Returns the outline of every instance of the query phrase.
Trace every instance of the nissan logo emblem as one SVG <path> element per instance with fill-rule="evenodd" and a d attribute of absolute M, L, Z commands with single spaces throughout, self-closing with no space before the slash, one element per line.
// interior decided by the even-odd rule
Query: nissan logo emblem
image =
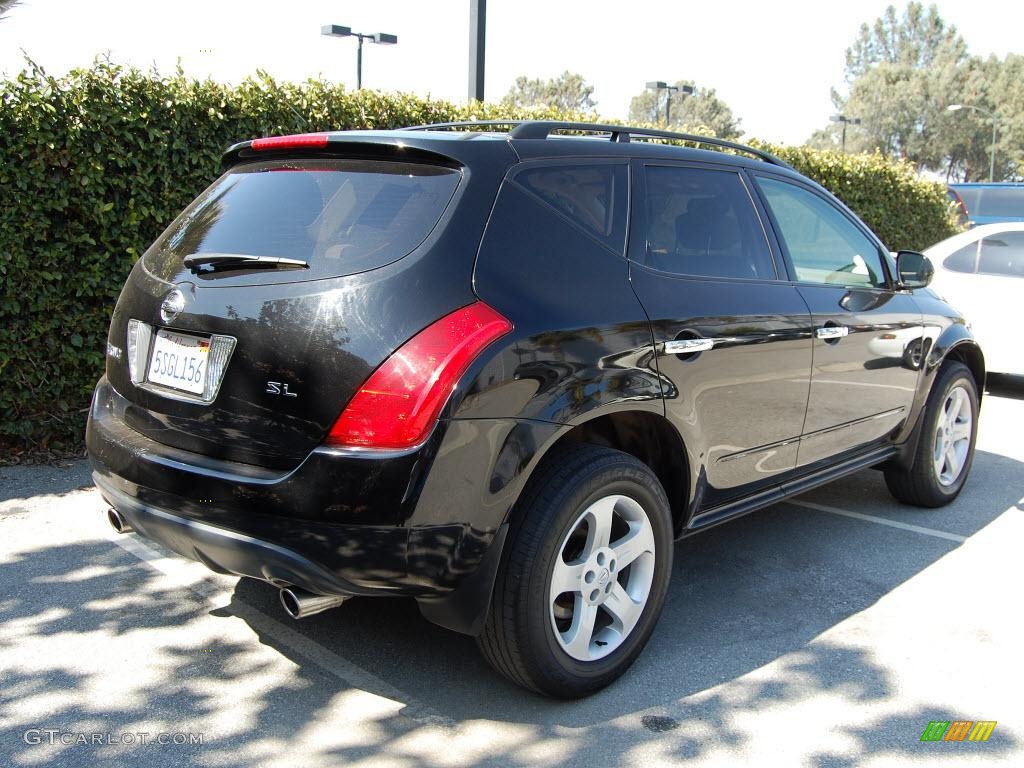
<path fill-rule="evenodd" d="M 185 302 L 184 296 L 179 289 L 174 289 L 165 296 L 160 307 L 160 316 L 163 322 L 168 324 L 172 322 L 184 308 Z"/>

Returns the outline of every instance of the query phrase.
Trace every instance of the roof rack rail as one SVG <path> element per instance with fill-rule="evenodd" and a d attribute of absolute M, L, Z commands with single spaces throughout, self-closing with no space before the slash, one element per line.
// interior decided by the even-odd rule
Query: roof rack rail
<path fill-rule="evenodd" d="M 478 126 L 484 127 L 495 126 L 518 126 L 525 122 L 524 120 L 511 119 L 509 120 L 489 120 L 445 122 L 402 127 L 395 130 L 410 131 L 430 130 L 442 128 L 466 128 Z"/>
<path fill-rule="evenodd" d="M 746 153 L 771 164 L 791 169 L 791 165 L 771 153 L 746 145 L 719 138 L 657 129 L 651 129 L 609 124 L 561 121 L 525 120 L 484 120 L 478 121 L 449 122 L 407 127 L 399 130 L 428 130 L 442 128 L 468 128 L 478 126 L 513 126 L 509 134 L 513 139 L 547 139 L 551 133 L 561 131 L 576 131 L 608 134 L 612 142 L 629 142 L 633 137 L 670 139 L 732 150 Z"/>

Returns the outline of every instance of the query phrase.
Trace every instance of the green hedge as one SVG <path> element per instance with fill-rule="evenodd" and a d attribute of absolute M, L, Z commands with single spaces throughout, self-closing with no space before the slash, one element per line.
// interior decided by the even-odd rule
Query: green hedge
<path fill-rule="evenodd" d="M 93 67 L 52 78 L 33 65 L 9 81 L 0 81 L 0 394 L 0 453 L 28 449 L 70 450 L 80 445 L 90 392 L 103 367 L 106 332 L 113 304 L 134 261 L 188 202 L 218 175 L 221 150 L 235 141 L 258 136 L 333 129 L 382 128 L 447 120 L 558 116 L 544 111 L 519 112 L 496 105 L 461 106 L 408 95 L 349 90 L 320 81 L 281 84 L 262 74 L 237 86 L 148 73 L 99 60 Z M 880 157 L 851 157 L 805 149 L 775 148 L 787 160 L 837 193 L 888 242 L 898 247 L 924 247 L 952 232 L 942 186 L 918 181 L 909 166 L 889 164 Z"/>

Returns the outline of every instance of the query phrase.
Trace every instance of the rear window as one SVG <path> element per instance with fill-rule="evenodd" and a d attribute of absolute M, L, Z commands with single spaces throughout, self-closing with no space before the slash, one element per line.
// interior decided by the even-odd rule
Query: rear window
<path fill-rule="evenodd" d="M 276 272 L 276 278 L 301 280 L 350 274 L 381 266 L 407 255 L 425 240 L 440 219 L 462 176 L 457 170 L 420 164 L 350 159 L 321 159 L 254 163 L 234 168 L 215 182 L 181 214 L 156 243 L 147 258 L 166 260 L 196 254 L 215 253 L 281 257 L 306 261 L 310 269 Z M 229 275 L 238 271 L 213 274 Z"/>
<path fill-rule="evenodd" d="M 962 186 L 954 187 L 963 200 L 970 216 L 1024 217 L 1024 185 L 1019 186 L 995 187 L 970 187 Z"/>

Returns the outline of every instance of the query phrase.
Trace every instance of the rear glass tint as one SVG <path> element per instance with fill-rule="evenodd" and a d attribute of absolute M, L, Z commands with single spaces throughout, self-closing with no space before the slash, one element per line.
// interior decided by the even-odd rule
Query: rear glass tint
<path fill-rule="evenodd" d="M 980 186 L 974 187 L 959 186 L 955 188 L 962 198 L 970 216 L 1024 217 L 1024 185 L 1017 186 L 991 187 Z"/>
<path fill-rule="evenodd" d="M 775 279 L 776 272 L 765 233 L 748 192 L 738 173 L 726 171 L 680 166 L 647 166 L 646 171 L 646 264 L 656 269 L 679 274 L 716 277 Z"/>
<path fill-rule="evenodd" d="M 154 245 L 147 258 L 166 260 L 207 253 L 281 257 L 308 262 L 309 270 L 276 271 L 275 278 L 301 280 L 350 274 L 381 266 L 407 255 L 426 239 L 439 220 L 454 193 L 462 174 L 457 171 L 428 165 L 370 160 L 329 159 L 262 162 L 236 167 L 220 178 L 183 212 Z M 227 276 L 236 272 L 213 273 Z"/>
<path fill-rule="evenodd" d="M 514 180 L 566 216 L 575 224 L 621 255 L 624 249 L 628 176 L 626 164 L 576 165 L 538 166 L 519 171 Z"/>

